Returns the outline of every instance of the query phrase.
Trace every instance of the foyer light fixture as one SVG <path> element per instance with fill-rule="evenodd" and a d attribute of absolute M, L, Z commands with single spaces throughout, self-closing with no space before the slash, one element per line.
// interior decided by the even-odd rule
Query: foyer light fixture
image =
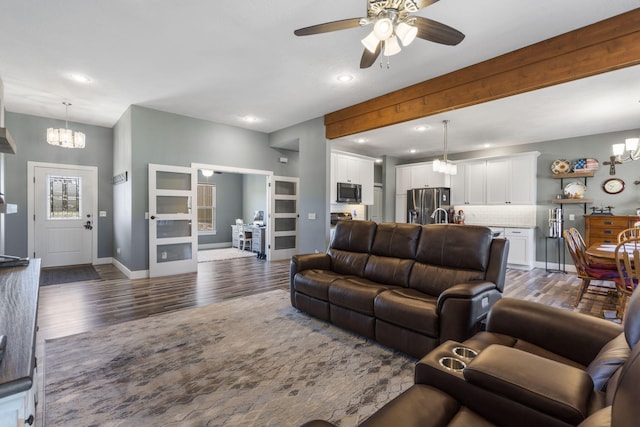
<path fill-rule="evenodd" d="M 417 36 L 418 30 L 415 26 L 411 25 L 412 21 L 402 21 L 398 18 L 398 14 L 392 11 L 386 11 L 382 16 L 376 19 L 374 25 L 373 29 L 361 42 L 369 52 L 375 53 L 380 42 L 384 42 L 384 46 L 383 55 L 388 57 L 399 53 L 403 47 L 410 45 Z"/>
<path fill-rule="evenodd" d="M 433 171 L 450 175 L 457 175 L 457 165 L 447 160 L 448 124 L 449 120 L 443 120 L 444 149 L 443 156 L 443 160 L 436 159 L 433 163 Z"/>
<path fill-rule="evenodd" d="M 65 128 L 60 128 L 56 129 L 52 128 L 47 128 L 47 144 L 53 145 L 65 148 L 85 148 L 85 134 L 81 132 L 75 132 L 68 128 L 68 108 L 72 104 L 66 101 L 62 104 L 65 105 Z"/>

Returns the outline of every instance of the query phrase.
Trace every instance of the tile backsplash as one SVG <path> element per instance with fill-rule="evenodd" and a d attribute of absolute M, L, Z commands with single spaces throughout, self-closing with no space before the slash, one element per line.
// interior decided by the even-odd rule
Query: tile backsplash
<path fill-rule="evenodd" d="M 331 203 L 330 208 L 330 212 L 348 212 L 353 215 L 353 219 L 358 220 L 366 220 L 366 205 L 360 204 Z"/>
<path fill-rule="evenodd" d="M 536 205 L 459 205 L 455 206 L 456 212 L 461 209 L 465 214 L 465 224 L 474 225 L 492 225 L 511 226 L 536 227 Z"/>

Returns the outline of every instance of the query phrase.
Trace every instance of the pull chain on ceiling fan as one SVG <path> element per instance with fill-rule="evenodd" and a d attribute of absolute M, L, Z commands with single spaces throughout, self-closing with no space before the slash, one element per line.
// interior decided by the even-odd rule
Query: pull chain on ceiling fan
<path fill-rule="evenodd" d="M 439 22 L 419 16 L 415 16 L 410 14 L 435 3 L 439 0 L 367 0 L 367 17 L 347 19 L 320 24 L 295 30 L 294 34 L 298 36 L 304 36 L 336 31 L 358 27 L 362 27 L 373 24 L 373 30 L 361 41 L 365 48 L 360 63 L 360 68 L 368 68 L 373 64 L 381 53 L 388 57 L 399 53 L 402 48 L 411 44 L 416 37 L 429 41 L 447 45 L 457 45 L 465 38 L 464 34 L 457 30 Z"/>

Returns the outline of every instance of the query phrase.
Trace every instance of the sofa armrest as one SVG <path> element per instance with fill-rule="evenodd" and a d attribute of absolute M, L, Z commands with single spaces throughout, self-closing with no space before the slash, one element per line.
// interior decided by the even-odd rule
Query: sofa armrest
<path fill-rule="evenodd" d="M 470 362 L 463 372 L 464 377 L 469 383 L 501 396 L 507 397 L 516 402 L 537 410 L 572 425 L 577 425 L 588 416 L 590 400 L 594 392 L 591 377 L 583 370 L 544 358 L 513 348 L 497 345 L 491 345 Z"/>
<path fill-rule="evenodd" d="M 493 304 L 501 298 L 501 293 L 493 282 L 482 280 L 476 280 L 455 285 L 442 292 L 438 297 L 437 306 L 440 328 L 439 340 L 441 343 L 447 340 L 452 340 L 462 342 L 480 330 L 481 323 L 486 317 Z"/>
<path fill-rule="evenodd" d="M 448 298 L 465 298 L 470 299 L 488 291 L 496 289 L 495 283 L 488 281 L 479 280 L 455 285 L 447 289 L 440 294 L 438 298 L 437 307 L 438 312 L 441 312 L 443 306 Z"/>
<path fill-rule="evenodd" d="M 290 278 L 292 282 L 294 277 L 299 272 L 312 269 L 330 270 L 331 266 L 331 260 L 329 255 L 325 253 L 320 253 L 316 254 L 312 254 L 292 255 L 290 262 Z"/>
<path fill-rule="evenodd" d="M 593 360 L 605 344 L 619 335 L 622 331 L 622 326 L 606 320 L 583 314 L 530 301 L 508 298 L 503 298 L 494 305 L 489 313 L 487 323 L 487 331 L 506 335 L 523 340 L 575 361 L 586 366 Z"/>

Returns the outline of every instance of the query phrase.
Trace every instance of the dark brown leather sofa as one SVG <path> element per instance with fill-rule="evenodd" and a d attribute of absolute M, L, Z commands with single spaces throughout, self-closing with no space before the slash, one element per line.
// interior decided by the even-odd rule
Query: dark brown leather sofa
<path fill-rule="evenodd" d="M 505 299 L 495 305 L 490 314 L 490 323 L 496 322 L 496 310 L 504 322 L 546 335 L 554 352 L 541 354 L 538 346 L 532 347 L 521 342 L 517 345 L 493 343 L 479 350 L 478 356 L 466 360 L 467 366 L 461 371 L 449 371 L 439 363 L 442 358 L 454 355 L 453 348 L 479 342 L 478 335 L 465 343 L 445 342 L 422 359 L 416 364 L 415 385 L 387 404 L 360 425 L 366 427 L 400 425 L 408 427 L 474 426 L 563 427 L 569 426 L 592 427 L 640 427 L 640 292 L 632 295 L 626 314 L 624 328 L 604 320 L 556 308 L 542 308 L 542 304 L 533 303 L 521 304 L 519 300 Z M 595 342 L 604 334 L 614 336 L 593 355 L 575 359 L 592 359 L 587 366 L 556 359 L 558 354 L 575 355 L 584 350 L 585 355 L 594 350 L 588 339 L 589 333 Z M 558 325 L 559 334 L 572 330 L 578 332 L 578 341 L 569 339 L 562 344 L 562 337 L 546 327 L 552 324 Z M 311 421 L 303 427 L 324 427 L 333 425 L 324 421 Z M 580 330 L 591 325 L 591 330 Z"/>
<path fill-rule="evenodd" d="M 488 227 L 442 224 L 424 226 L 412 224 L 388 223 L 378 224 L 368 221 L 339 221 L 327 253 L 292 256 L 290 267 L 291 302 L 293 306 L 314 316 L 378 341 L 383 344 L 418 358 L 446 340 L 463 341 L 480 329 L 480 324 L 493 304 L 501 298 L 505 277 L 509 241 L 494 238 Z"/>

